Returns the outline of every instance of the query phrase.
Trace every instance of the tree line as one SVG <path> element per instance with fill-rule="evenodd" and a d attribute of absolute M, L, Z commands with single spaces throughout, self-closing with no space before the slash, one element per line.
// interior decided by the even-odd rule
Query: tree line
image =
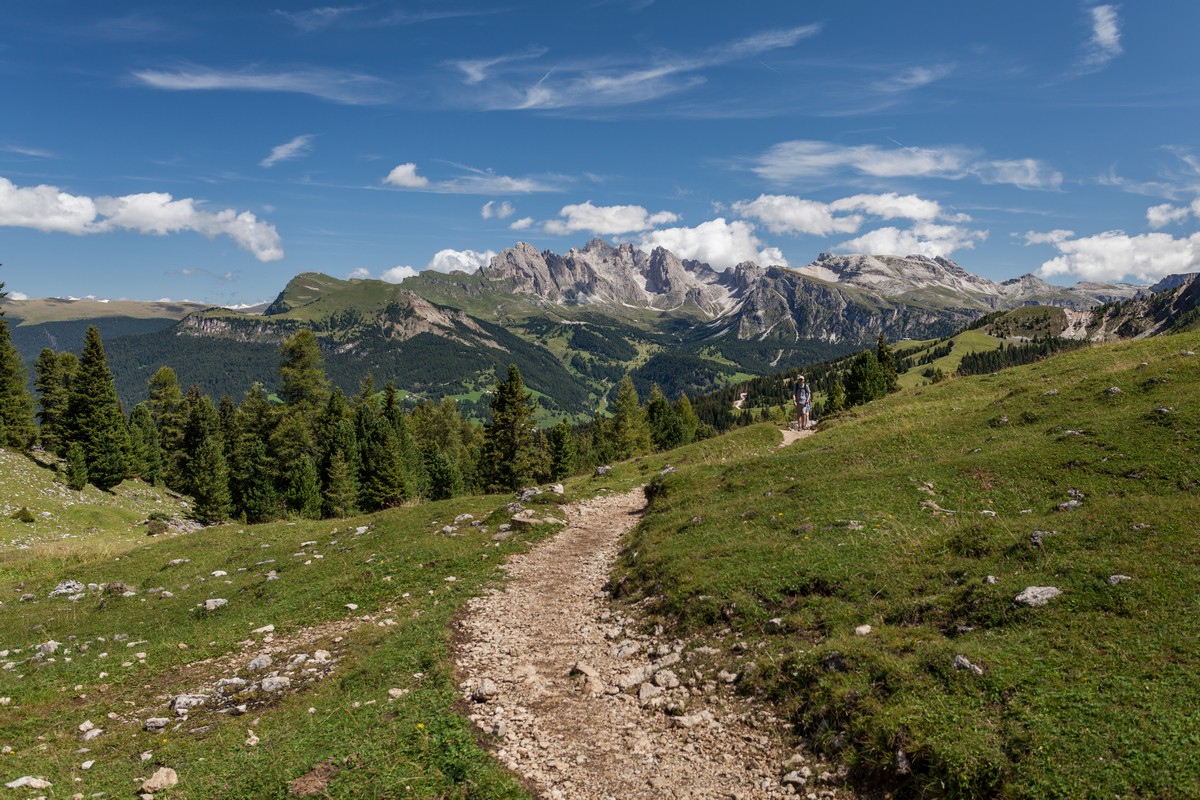
<path fill-rule="evenodd" d="M 88 328 L 80 356 L 44 349 L 34 364 L 37 413 L 20 357 L 9 341 L 7 325 L 0 319 L 0 445 L 27 451 L 37 445 L 60 460 L 66 483 L 77 490 L 89 483 L 105 491 L 132 477 L 192 496 L 194 517 L 207 524 L 232 519 L 257 522 L 286 517 L 343 517 L 420 500 L 442 499 L 469 492 L 511 490 L 534 483 L 557 480 L 608 462 L 685 444 L 704 434 L 686 396 L 670 403 L 656 385 L 643 405 L 629 376 L 620 383 L 611 414 L 575 428 L 564 421 L 547 429 L 535 424 L 540 407 L 513 364 L 491 394 L 489 418 L 481 427 L 464 418 L 452 397 L 406 407 L 401 392 L 390 382 L 380 390 L 368 373 L 353 396 L 329 384 L 315 334 L 301 328 L 282 345 L 275 396 L 257 382 L 236 402 L 226 394 L 216 403 L 195 385 L 183 389 L 173 368 L 164 365 L 147 381 L 146 398 L 127 415 L 117 397 L 99 331 Z"/>

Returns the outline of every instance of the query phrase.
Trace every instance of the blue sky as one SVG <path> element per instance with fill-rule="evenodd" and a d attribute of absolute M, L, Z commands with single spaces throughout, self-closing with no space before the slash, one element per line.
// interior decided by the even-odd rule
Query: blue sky
<path fill-rule="evenodd" d="M 1071 2 L 703 2 L 361 2 L 325 6 L 257 0 L 151 3 L 7 0 L 0 35 L 0 277 L 14 294 L 246 302 L 270 298 L 297 272 L 399 279 L 423 268 L 471 270 L 517 240 L 560 252 L 596 237 L 671 249 L 722 268 L 742 260 L 803 266 L 823 251 L 944 255 L 993 280 L 1034 272 L 1063 285 L 1082 279 L 1147 281 L 1200 268 L 1200 74 L 1193 55 L 1200 3 L 1157 0 L 1117 3 Z"/>

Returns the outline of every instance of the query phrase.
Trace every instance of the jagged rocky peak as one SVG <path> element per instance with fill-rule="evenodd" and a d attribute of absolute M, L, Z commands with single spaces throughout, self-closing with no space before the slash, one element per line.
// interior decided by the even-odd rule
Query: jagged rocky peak
<path fill-rule="evenodd" d="M 836 254 L 824 252 L 812 263 L 798 270 L 801 274 L 827 282 L 848 284 L 872 289 L 888 295 L 901 296 L 913 291 L 932 288 L 972 294 L 996 294 L 996 283 L 972 274 L 950 259 L 916 254 L 902 257 L 898 256 L 859 254 Z"/>

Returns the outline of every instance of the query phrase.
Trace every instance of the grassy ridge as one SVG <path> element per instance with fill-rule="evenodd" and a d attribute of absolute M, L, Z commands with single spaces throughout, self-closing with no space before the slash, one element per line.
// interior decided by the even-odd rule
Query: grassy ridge
<path fill-rule="evenodd" d="M 736 668 L 744 688 L 777 703 L 822 750 L 841 752 L 861 781 L 894 786 L 902 797 L 1200 797 L 1200 711 L 1190 699 L 1200 696 L 1200 624 L 1195 613 L 1200 589 L 1200 552 L 1195 545 L 1195 520 L 1200 518 L 1200 357 L 1181 355 L 1181 348 L 1200 350 L 1200 336 L 1189 335 L 1088 349 L 994 375 L 909 390 L 830 421 L 821 434 L 768 457 L 672 474 L 655 482 L 652 510 L 628 548 L 615 584 L 629 597 L 654 596 L 661 621 L 682 634 L 719 638 L 724 628 L 750 646 Z M 1018 605 L 1013 598 L 1027 586 L 1055 586 L 1064 592 L 1041 609 Z M 1071 490 L 1082 494 L 1080 507 L 1059 511 Z M 954 667 L 958 655 L 983 671 Z M 1038 547 L 1030 539 L 1037 530 L 1050 532 Z"/>

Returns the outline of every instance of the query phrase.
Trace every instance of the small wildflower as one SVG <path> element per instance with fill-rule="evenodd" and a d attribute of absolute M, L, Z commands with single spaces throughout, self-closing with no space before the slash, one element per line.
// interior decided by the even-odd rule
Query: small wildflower
<path fill-rule="evenodd" d="M 418 723 L 417 725 L 418 729 L 424 729 L 424 727 L 425 727 L 423 723 Z"/>

